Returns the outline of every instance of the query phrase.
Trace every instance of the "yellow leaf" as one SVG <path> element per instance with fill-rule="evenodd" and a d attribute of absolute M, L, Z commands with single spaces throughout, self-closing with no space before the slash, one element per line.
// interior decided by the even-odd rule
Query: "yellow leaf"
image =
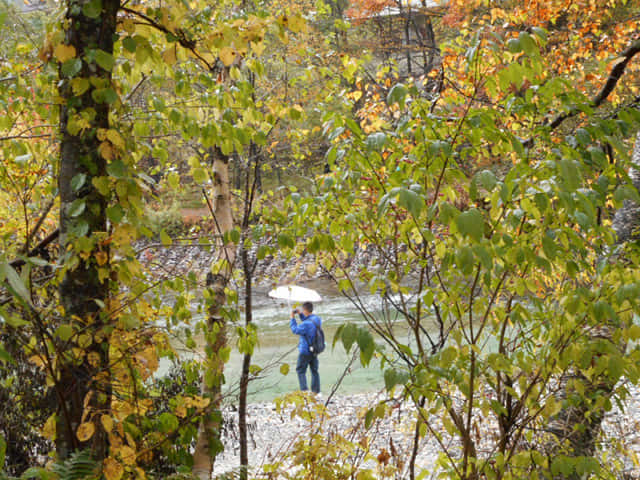
<path fill-rule="evenodd" d="M 77 430 L 76 435 L 78 439 L 82 442 L 89 440 L 93 435 L 95 431 L 95 425 L 91 422 L 85 422 L 80 425 Z"/>
<path fill-rule="evenodd" d="M 73 94 L 77 96 L 81 95 L 87 91 L 90 87 L 90 83 L 88 79 L 79 77 L 77 77 L 73 79 L 72 78 L 71 83 Z"/>
<path fill-rule="evenodd" d="M 162 55 L 163 60 L 168 64 L 171 65 L 175 64 L 176 60 L 177 60 L 176 55 L 176 50 L 173 46 L 163 52 Z"/>
<path fill-rule="evenodd" d="M 265 45 L 264 42 L 251 42 L 250 45 L 251 45 L 251 49 L 254 53 L 257 56 L 261 56 L 265 49 Z"/>
<path fill-rule="evenodd" d="M 301 31 L 305 31 L 306 29 L 306 22 L 304 18 L 303 17 L 294 15 L 288 18 L 288 26 L 291 31 L 295 33 Z"/>
<path fill-rule="evenodd" d="M 124 469 L 122 465 L 117 461 L 110 457 L 105 459 L 103 465 L 103 473 L 106 480 L 120 480 L 124 473 Z"/>
<path fill-rule="evenodd" d="M 104 429 L 107 433 L 111 433 L 111 432 L 113 428 L 113 420 L 110 416 L 106 415 L 102 415 L 101 418 L 101 422 Z"/>
<path fill-rule="evenodd" d="M 106 264 L 108 260 L 108 256 L 106 252 L 102 251 L 98 251 L 95 255 L 96 260 L 99 266 L 105 265 Z"/>
<path fill-rule="evenodd" d="M 42 435 L 49 440 L 54 441 L 56 436 L 56 415 L 54 412 L 47 420 L 44 425 L 42 429 Z"/>
<path fill-rule="evenodd" d="M 123 29 L 127 32 L 131 34 L 134 33 L 135 29 L 135 24 L 132 18 L 128 17 L 129 18 L 125 18 L 122 22 Z"/>
<path fill-rule="evenodd" d="M 112 160 L 114 157 L 114 150 L 110 142 L 103 142 L 98 146 L 98 151 L 103 158 L 107 160 Z"/>
<path fill-rule="evenodd" d="M 106 136 L 109 141 L 114 145 L 120 149 L 124 149 L 125 147 L 125 143 L 122 137 L 118 131 L 116 130 L 111 129 L 107 131 Z"/>
<path fill-rule="evenodd" d="M 30 357 L 29 356 L 29 361 L 39 367 L 44 369 L 46 365 L 46 363 L 42 357 L 38 355 L 34 355 Z"/>
<path fill-rule="evenodd" d="M 224 64 L 225 66 L 229 66 L 234 62 L 236 55 L 233 48 L 226 46 L 221 49 L 219 53 L 219 56 L 221 60 Z"/>
<path fill-rule="evenodd" d="M 185 418 L 187 415 L 187 411 L 184 405 L 180 405 L 176 407 L 175 412 L 176 416 L 180 417 L 181 418 Z"/>
<path fill-rule="evenodd" d="M 96 367 L 100 365 L 101 361 L 100 354 L 96 352 L 91 352 L 87 355 L 87 359 L 91 366 Z"/>
<path fill-rule="evenodd" d="M 74 46 L 70 45 L 58 44 L 54 49 L 54 56 L 58 61 L 62 63 L 66 61 L 76 57 L 76 50 Z"/>
<path fill-rule="evenodd" d="M 209 404 L 210 402 L 210 398 L 206 397 L 196 396 L 193 397 L 192 405 L 197 408 L 200 409 L 206 408 Z"/>
<path fill-rule="evenodd" d="M 125 445 L 120 448 L 118 452 L 120 455 L 124 464 L 129 465 L 134 465 L 136 462 L 136 454 L 135 450 L 128 446 Z"/>
<path fill-rule="evenodd" d="M 102 141 L 106 140 L 107 136 L 107 132 L 108 130 L 103 128 L 99 128 L 96 133 L 98 140 Z"/>

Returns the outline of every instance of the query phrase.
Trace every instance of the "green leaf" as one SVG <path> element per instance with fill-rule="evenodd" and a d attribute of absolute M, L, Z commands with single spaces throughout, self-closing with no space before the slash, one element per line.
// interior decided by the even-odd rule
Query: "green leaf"
<path fill-rule="evenodd" d="M 640 197 L 636 188 L 631 185 L 620 185 L 614 193 L 614 199 L 616 203 L 620 204 L 626 200 L 630 200 L 637 203 L 640 203 Z"/>
<path fill-rule="evenodd" d="M 546 30 L 540 27 L 532 27 L 531 29 L 534 34 L 543 42 L 543 44 L 547 42 L 548 35 Z"/>
<path fill-rule="evenodd" d="M 439 208 L 438 217 L 443 224 L 448 224 L 452 220 L 456 218 L 461 213 L 455 206 L 448 202 L 443 202 L 438 205 Z"/>
<path fill-rule="evenodd" d="M 68 341 L 73 335 L 74 333 L 72 326 L 68 324 L 64 324 L 59 326 L 56 330 L 56 335 L 64 342 Z"/>
<path fill-rule="evenodd" d="M 295 244 L 293 238 L 287 234 L 285 233 L 279 233 L 277 239 L 278 244 L 282 249 L 289 248 L 294 248 Z"/>
<path fill-rule="evenodd" d="M 118 96 L 116 92 L 113 88 L 103 88 L 99 89 L 93 90 L 91 95 L 94 101 L 98 103 L 102 103 L 111 104 L 115 103 L 118 99 Z"/>
<path fill-rule="evenodd" d="M 406 208 L 416 219 L 420 214 L 425 205 L 425 201 L 423 197 L 414 191 L 406 188 L 402 188 L 399 190 L 398 203 L 399 205 Z"/>
<path fill-rule="evenodd" d="M 556 252 L 557 248 L 556 241 L 547 234 L 542 236 L 542 245 L 545 256 L 550 260 L 554 260 L 556 256 Z"/>
<path fill-rule="evenodd" d="M 450 156 L 452 152 L 451 144 L 449 142 L 441 140 L 437 140 L 429 143 L 429 151 L 432 156 L 436 157 L 442 154 L 446 157 Z"/>
<path fill-rule="evenodd" d="M 239 229 L 235 228 L 229 231 L 229 238 L 232 243 L 237 244 L 239 243 L 241 235 Z"/>
<path fill-rule="evenodd" d="M 89 231 L 89 224 L 85 219 L 81 218 L 73 222 L 71 228 L 70 226 L 70 231 L 74 236 L 78 237 L 82 237 L 86 235 Z"/>
<path fill-rule="evenodd" d="M 391 391 L 395 385 L 402 384 L 406 383 L 407 379 L 407 376 L 401 373 L 394 369 L 387 369 L 384 373 L 384 377 L 385 387 L 387 391 Z"/>
<path fill-rule="evenodd" d="M 269 252 L 269 250 L 268 246 L 264 245 L 260 245 L 258 248 L 257 253 L 257 259 L 259 260 L 263 260 Z"/>
<path fill-rule="evenodd" d="M 127 168 L 125 164 L 119 159 L 115 159 L 107 165 L 107 173 L 111 176 L 120 179 L 126 177 L 127 172 Z"/>
<path fill-rule="evenodd" d="M 92 178 L 92 184 L 98 191 L 101 195 L 107 197 L 111 191 L 110 182 L 108 177 L 103 176 L 101 177 L 96 177 Z"/>
<path fill-rule="evenodd" d="M 522 31 L 519 35 L 519 42 L 523 49 L 528 55 L 533 56 L 537 54 L 538 52 L 537 46 L 532 36 L 527 32 Z"/>
<path fill-rule="evenodd" d="M 561 177 L 568 190 L 572 191 L 577 189 L 580 185 L 581 180 L 581 176 L 578 168 L 574 161 L 567 159 L 562 159 L 558 162 L 560 169 Z"/>
<path fill-rule="evenodd" d="M 9 263 L 5 263 L 0 265 L 0 276 L 4 277 L 9 284 L 10 290 L 28 305 L 32 304 L 31 303 L 30 294 L 22 279 Z"/>
<path fill-rule="evenodd" d="M 123 39 L 123 45 L 125 49 L 132 53 L 136 53 L 137 43 L 135 39 L 135 38 L 128 36 Z"/>
<path fill-rule="evenodd" d="M 471 238 L 476 241 L 480 241 L 484 234 L 484 220 L 480 210 L 473 208 L 462 213 L 457 217 L 456 222 L 458 229 L 462 234 Z"/>
<path fill-rule="evenodd" d="M 365 415 L 365 428 L 368 429 L 371 427 L 374 417 L 374 410 L 372 409 L 368 409 Z"/>
<path fill-rule="evenodd" d="M 169 185 L 172 189 L 178 189 L 180 184 L 180 179 L 179 175 L 175 172 L 170 172 L 167 177 L 167 181 Z"/>
<path fill-rule="evenodd" d="M 62 64 L 61 68 L 61 72 L 64 76 L 68 77 L 72 77 L 78 74 L 82 67 L 82 63 L 81 59 L 76 57 L 68 60 Z"/>
<path fill-rule="evenodd" d="M 473 250 L 468 246 L 463 246 L 456 251 L 456 261 L 459 267 L 463 274 L 469 274 L 472 272 L 474 265 L 474 259 Z"/>
<path fill-rule="evenodd" d="M 85 184 L 86 182 L 87 175 L 83 173 L 79 173 L 73 177 L 70 183 L 73 192 L 77 193 Z"/>
<path fill-rule="evenodd" d="M 90 18 L 97 18 L 101 15 L 102 11 L 102 4 L 101 0 L 91 0 L 84 4 L 82 8 L 84 15 Z"/>
<path fill-rule="evenodd" d="M 159 425 L 158 426 L 160 431 L 164 433 L 168 433 L 176 430 L 179 426 L 179 422 L 178 418 L 174 415 L 167 412 L 165 412 L 159 415 L 158 421 Z"/>
<path fill-rule="evenodd" d="M 0 363 L 9 363 L 14 364 L 16 363 L 14 358 L 1 346 L 0 347 Z M 2 468 L 2 466 L 0 462 L 0 471 Z M 0 435 L 0 441 L 2 437 Z"/>
<path fill-rule="evenodd" d="M 390 90 L 387 96 L 387 104 L 391 105 L 397 102 L 400 108 L 404 108 L 405 100 L 408 94 L 408 90 L 406 86 L 400 83 L 393 86 Z"/>
<path fill-rule="evenodd" d="M 7 444 L 2 435 L 0 435 L 0 471 L 4 469 L 6 450 Z"/>
<path fill-rule="evenodd" d="M 564 455 L 559 455 L 554 458 L 551 465 L 551 473 L 555 476 L 562 476 L 567 477 L 573 473 L 574 469 L 572 462 L 570 458 Z"/>
<path fill-rule="evenodd" d="M 522 50 L 522 46 L 519 39 L 513 38 L 512 38 L 508 40 L 506 44 L 508 49 L 511 53 L 517 53 L 521 51 Z"/>
<path fill-rule="evenodd" d="M 207 182 L 208 181 L 208 177 L 206 172 L 205 169 L 201 168 L 194 168 L 192 172 L 192 176 L 195 183 L 199 184 L 203 184 Z"/>
<path fill-rule="evenodd" d="M 289 117 L 293 120 L 298 120 L 301 118 L 302 114 L 301 108 L 297 106 L 294 106 L 288 110 Z"/>
<path fill-rule="evenodd" d="M 360 327 L 358 334 L 357 342 L 361 352 L 361 362 L 365 367 L 369 364 L 374 352 L 375 348 L 375 344 L 372 336 L 368 329 Z"/>
<path fill-rule="evenodd" d="M 78 198 L 71 203 L 67 208 L 67 214 L 71 217 L 77 217 L 85 211 L 86 207 L 86 198 Z"/>
<path fill-rule="evenodd" d="M 479 185 L 490 193 L 494 189 L 497 184 L 497 180 L 495 176 L 491 171 L 487 170 L 483 170 L 476 175 L 476 180 Z"/>
<path fill-rule="evenodd" d="M 172 240 L 171 238 L 164 229 L 160 232 L 160 237 L 161 243 L 165 246 L 169 246 L 172 244 Z"/>
<path fill-rule="evenodd" d="M 22 480 L 34 479 L 35 478 L 39 480 L 51 480 L 54 478 L 59 478 L 56 476 L 54 477 L 54 474 L 41 467 L 30 467 L 22 473 L 19 479 Z"/>
<path fill-rule="evenodd" d="M 120 223 L 125 214 L 125 212 L 121 205 L 116 204 L 107 208 L 106 211 L 107 216 L 112 223 L 116 224 Z"/>
<path fill-rule="evenodd" d="M 387 138 L 385 134 L 380 132 L 370 134 L 366 139 L 365 143 L 368 149 L 378 151 L 382 150 L 386 142 Z"/>
<path fill-rule="evenodd" d="M 95 60 L 97 64 L 105 70 L 110 71 L 113 69 L 115 61 L 114 62 L 114 57 L 110 54 L 102 50 L 98 49 L 95 52 Z"/>
<path fill-rule="evenodd" d="M 356 325 L 352 323 L 346 323 L 342 329 L 341 334 L 341 338 L 344 348 L 347 353 L 349 352 L 358 335 L 358 329 Z"/>
<path fill-rule="evenodd" d="M 284 376 L 285 376 L 289 373 L 290 369 L 290 368 L 289 364 L 285 363 L 280 366 L 280 373 Z"/>

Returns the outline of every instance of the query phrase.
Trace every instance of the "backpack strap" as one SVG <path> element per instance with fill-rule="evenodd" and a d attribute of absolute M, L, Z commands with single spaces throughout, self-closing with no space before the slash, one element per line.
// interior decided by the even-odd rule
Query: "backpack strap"
<path fill-rule="evenodd" d="M 317 333 L 318 327 L 318 325 L 311 317 L 310 319 L 309 319 L 311 322 L 316 328 L 316 329 L 314 333 L 314 337 Z M 312 341 L 311 338 L 310 339 L 308 335 L 305 335 L 305 340 L 306 338 L 308 348 L 312 347 L 311 346 Z M 310 351 L 310 352 L 312 355 L 314 354 Z"/>

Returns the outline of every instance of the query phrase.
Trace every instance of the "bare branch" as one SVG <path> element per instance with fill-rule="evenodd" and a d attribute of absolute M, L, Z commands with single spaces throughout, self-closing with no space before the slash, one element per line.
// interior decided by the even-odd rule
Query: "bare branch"
<path fill-rule="evenodd" d="M 615 88 L 618 82 L 624 73 L 628 64 L 636 54 L 640 53 L 640 40 L 636 40 L 622 52 L 599 93 L 590 101 L 590 106 L 597 109 L 608 97 Z M 574 108 L 569 111 L 559 115 L 555 119 L 547 123 L 551 131 L 560 126 L 566 120 L 580 113 L 581 109 Z M 524 147 L 530 147 L 535 139 L 531 137 L 523 142 Z"/>

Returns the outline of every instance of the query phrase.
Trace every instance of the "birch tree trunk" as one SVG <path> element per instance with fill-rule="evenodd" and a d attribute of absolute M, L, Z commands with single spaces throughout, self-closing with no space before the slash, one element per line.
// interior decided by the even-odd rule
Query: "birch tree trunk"
<path fill-rule="evenodd" d="M 604 407 L 594 406 L 596 397 L 611 396 L 616 383 L 603 374 L 589 380 L 580 372 L 574 370 L 564 375 L 560 380 L 560 399 L 565 405 L 549 424 L 549 430 L 555 439 L 550 450 L 552 456 L 563 451 L 568 446 L 572 457 L 589 457 L 594 455 L 596 450 L 596 441 L 600 431 L 605 412 Z M 617 245 L 639 238 L 638 231 L 640 224 L 640 205 L 630 200 L 625 200 L 623 207 L 617 211 L 612 222 L 612 226 L 617 235 Z M 615 327 L 604 322 L 590 332 L 591 342 L 607 342 L 623 352 L 627 346 L 614 340 Z M 628 171 L 634 187 L 640 191 L 640 132 L 636 138 L 632 158 L 632 168 Z M 576 396 L 575 382 L 585 391 Z M 567 477 L 573 480 L 581 477 L 577 473 Z"/>
<path fill-rule="evenodd" d="M 211 400 L 200 427 L 194 454 L 193 475 L 202 480 L 209 480 L 212 476 L 215 457 L 222 449 L 221 438 L 222 419 L 220 410 L 222 397 L 221 392 L 223 381 L 224 358 L 219 354 L 227 344 L 226 320 L 221 313 L 226 301 L 225 289 L 230 281 L 235 260 L 235 244 L 223 241 L 225 234 L 231 231 L 233 226 L 229 180 L 229 157 L 215 147 L 210 152 L 213 164 L 213 192 L 214 202 L 212 209 L 216 233 L 218 237 L 218 254 L 211 271 L 207 277 L 207 286 L 210 297 L 209 302 L 206 341 L 207 358 L 201 388 L 202 394 Z"/>
<path fill-rule="evenodd" d="M 108 247 L 99 240 L 106 239 L 106 208 L 108 199 L 101 195 L 92 184 L 94 178 L 106 175 L 106 159 L 99 153 L 101 142 L 97 134 L 98 129 L 109 129 L 110 104 L 95 92 L 100 88 L 111 87 L 111 71 L 106 70 L 95 62 L 93 52 L 100 50 L 111 56 L 116 34 L 116 15 L 119 8 L 119 0 L 103 0 L 100 14 L 95 19 L 85 15 L 87 0 L 67 0 L 64 44 L 74 48 L 73 68 L 60 66 L 60 92 L 62 100 L 60 126 L 60 164 L 58 182 L 60 197 L 60 240 L 62 256 L 61 261 L 66 269 L 59 290 L 61 304 L 64 309 L 63 323 L 71 326 L 74 332 L 84 331 L 91 344 L 87 346 L 83 341 L 83 358 L 74 358 L 75 336 L 70 339 L 58 362 L 59 376 L 58 413 L 56 447 L 58 458 L 65 459 L 76 449 L 91 447 L 95 458 L 99 460 L 107 455 L 108 444 L 106 434 L 95 421 L 95 435 L 83 442 L 78 439 L 77 430 L 87 409 L 104 413 L 110 406 L 111 389 L 108 371 L 108 337 L 103 331 L 102 307 L 109 295 L 108 280 L 100 277 L 96 253 L 100 252 L 100 259 L 108 258 Z M 80 95 L 74 94 L 70 84 L 73 78 L 92 79 L 88 89 Z M 84 115 L 90 125 L 80 130 L 72 124 L 78 115 Z"/>

